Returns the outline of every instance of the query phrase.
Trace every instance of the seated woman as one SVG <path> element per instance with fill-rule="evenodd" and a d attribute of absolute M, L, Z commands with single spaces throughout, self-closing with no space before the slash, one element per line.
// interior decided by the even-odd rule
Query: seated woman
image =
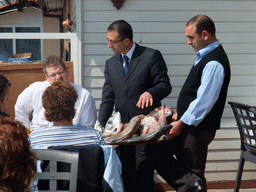
<path fill-rule="evenodd" d="M 0 72 L 0 116 L 10 116 L 5 113 L 7 101 L 8 100 L 10 88 L 11 84 L 7 77 L 6 77 L 2 74 Z"/>
<path fill-rule="evenodd" d="M 9 117 L 1 117 L 0 120 L 0 192 L 21 192 L 30 191 L 30 185 L 33 178 L 36 173 L 36 157 L 30 149 L 30 143 L 28 137 L 28 129 L 19 122 L 14 120 Z"/>
<path fill-rule="evenodd" d="M 73 126 L 72 121 L 75 115 L 75 103 L 78 97 L 76 89 L 68 82 L 64 81 L 56 81 L 49 87 L 45 91 L 42 97 L 42 103 L 45 110 L 45 116 L 48 121 L 53 122 L 53 126 L 47 127 L 41 127 L 36 129 L 30 134 L 31 140 L 32 148 L 39 149 L 45 149 L 51 146 L 65 146 L 69 145 L 78 146 L 90 144 L 94 144 L 105 145 L 106 143 L 100 132 L 96 130 L 92 127 L 87 127 L 80 125 Z"/>

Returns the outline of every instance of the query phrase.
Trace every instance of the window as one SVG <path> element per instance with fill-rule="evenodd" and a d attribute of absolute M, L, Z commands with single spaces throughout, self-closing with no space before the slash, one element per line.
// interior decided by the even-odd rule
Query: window
<path fill-rule="evenodd" d="M 8 53 L 8 55 L 12 55 L 13 53 L 13 40 L 9 39 L 0 39 L 0 44 L 1 50 L 2 50 Z M 12 29 L 13 28 L 9 27 L 4 28 L 0 27 L 0 33 L 12 33 Z"/>
<path fill-rule="evenodd" d="M 23 53 L 32 53 L 32 57 L 31 60 L 33 61 L 37 60 L 41 60 L 41 40 L 37 39 L 15 39 L 17 40 L 9 39 L 0 39 L 0 45 L 1 49 L 8 53 L 9 55 Z M 40 27 L 0 27 L 0 33 L 13 33 L 15 30 L 15 33 L 40 33 Z"/>

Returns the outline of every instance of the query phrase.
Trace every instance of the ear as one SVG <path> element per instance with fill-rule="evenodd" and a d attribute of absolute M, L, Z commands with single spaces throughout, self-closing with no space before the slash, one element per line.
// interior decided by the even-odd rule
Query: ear
<path fill-rule="evenodd" d="M 125 38 L 127 39 L 124 39 L 125 45 L 127 45 L 131 43 L 130 39 L 129 38 Z"/>
<path fill-rule="evenodd" d="M 203 38 L 203 39 L 207 41 L 209 38 L 210 34 L 205 30 L 203 30 L 201 35 Z"/>
<path fill-rule="evenodd" d="M 45 74 L 45 78 L 47 81 L 49 77 Z"/>

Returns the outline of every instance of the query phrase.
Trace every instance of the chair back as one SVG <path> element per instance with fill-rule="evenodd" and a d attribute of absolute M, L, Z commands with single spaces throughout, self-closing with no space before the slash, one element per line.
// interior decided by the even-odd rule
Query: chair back
<path fill-rule="evenodd" d="M 49 166 L 49 172 L 38 172 L 35 177 L 35 179 L 42 180 L 49 180 L 49 190 L 47 191 L 53 192 L 57 191 L 57 182 L 58 180 L 62 180 L 69 181 L 69 191 L 72 192 L 76 192 L 77 180 L 78 165 L 79 153 L 77 152 L 71 152 L 58 150 L 44 149 L 36 149 L 36 154 L 39 160 L 44 161 L 49 161 L 48 168 Z M 70 164 L 70 172 L 58 172 L 57 169 L 57 162 L 66 163 Z M 43 190 L 46 191 L 48 190 Z"/>
<path fill-rule="evenodd" d="M 230 104 L 234 114 L 236 120 L 240 135 L 241 141 L 241 150 L 246 151 L 244 150 L 249 150 L 255 152 L 256 152 L 256 109 L 252 106 L 235 102 L 227 102 Z"/>

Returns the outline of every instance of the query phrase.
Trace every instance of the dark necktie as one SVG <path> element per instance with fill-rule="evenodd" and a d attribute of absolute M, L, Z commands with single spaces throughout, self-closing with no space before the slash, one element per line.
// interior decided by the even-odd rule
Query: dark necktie
<path fill-rule="evenodd" d="M 124 57 L 123 56 L 125 65 L 124 67 L 125 77 L 127 75 L 129 63 L 129 59 L 125 54 Z"/>

